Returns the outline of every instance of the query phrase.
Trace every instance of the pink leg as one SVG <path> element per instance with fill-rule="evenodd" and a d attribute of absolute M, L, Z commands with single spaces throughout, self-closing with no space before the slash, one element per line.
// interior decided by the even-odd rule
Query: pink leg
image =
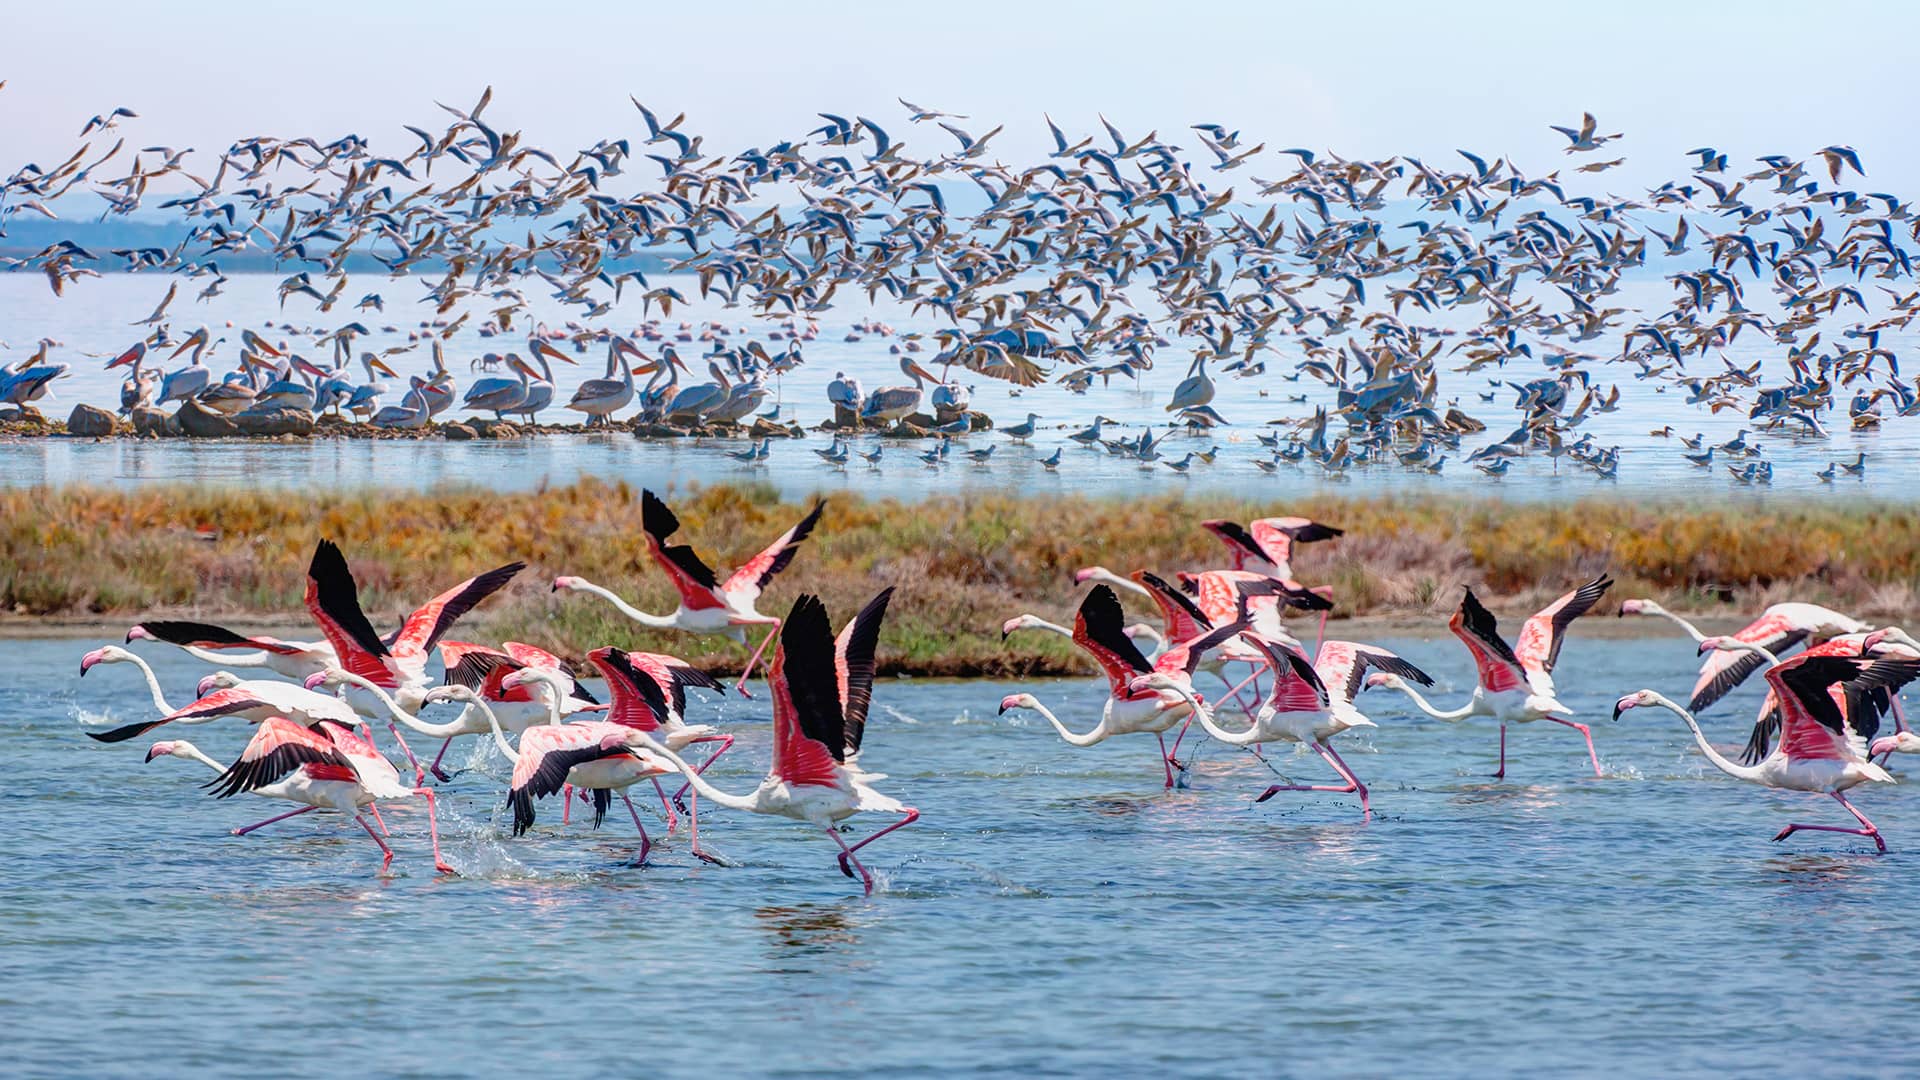
<path fill-rule="evenodd" d="M 383 871 L 390 866 L 394 856 L 391 849 L 366 821 L 364 817 L 356 814 L 355 819 L 382 850 L 384 856 Z"/>
<path fill-rule="evenodd" d="M 651 846 L 651 841 L 634 807 L 625 791 L 621 791 L 620 796 L 627 807 L 639 833 L 641 840 L 641 846 L 634 861 L 634 865 L 646 866 Z"/>
<path fill-rule="evenodd" d="M 451 745 L 453 739 L 449 737 L 443 744 L 429 768 L 430 772 L 443 783 L 451 779 L 449 775 L 443 771 L 441 765 L 444 757 Z"/>
<path fill-rule="evenodd" d="M 1498 770 L 1491 777 L 1497 779 L 1504 778 L 1505 770 L 1505 757 L 1506 725 L 1503 721 L 1500 726 L 1500 754 Z"/>
<path fill-rule="evenodd" d="M 847 845 L 836 829 L 829 826 L 826 830 L 841 849 L 840 864 L 843 873 L 850 877 L 854 876 L 853 870 L 857 869 L 859 878 L 863 883 L 865 895 L 871 896 L 874 883 L 871 875 Z"/>
<path fill-rule="evenodd" d="M 715 864 L 721 864 L 722 860 L 703 851 L 699 845 L 697 804 L 698 792 L 696 788 L 691 794 L 689 816 L 691 841 L 690 845 L 691 853 L 704 862 Z"/>
<path fill-rule="evenodd" d="M 1164 785 L 1166 790 L 1172 790 L 1175 784 L 1172 766 L 1172 759 L 1169 755 L 1164 739 L 1164 735 L 1156 732 L 1156 737 L 1159 741 L 1160 754 L 1163 760 L 1163 767 L 1165 775 Z"/>
<path fill-rule="evenodd" d="M 1861 828 L 1806 824 L 1789 824 L 1773 838 L 1776 842 L 1784 839 L 1797 831 L 1820 831 L 1856 835 L 1871 838 L 1876 845 L 1878 851 L 1883 854 L 1887 851 L 1887 846 L 1876 827 L 1860 812 L 1847 801 L 1841 792 L 1828 793 L 1861 823 Z"/>
<path fill-rule="evenodd" d="M 1183 721 L 1168 759 L 1177 762 L 1178 751 L 1193 721 L 1191 710 L 1188 715 Z"/>
<path fill-rule="evenodd" d="M 744 697 L 751 698 L 751 694 L 746 690 L 745 685 L 765 650 L 780 630 L 780 622 L 777 618 L 772 623 L 772 629 L 763 638 L 760 644 L 750 658 L 736 685 L 736 690 Z"/>
<path fill-rule="evenodd" d="M 852 844 L 846 849 L 848 853 L 855 852 L 888 834 L 911 824 L 917 820 L 920 814 L 916 808 L 906 807 L 902 809 L 903 816 L 900 821 L 877 831 L 864 839 Z M 846 870 L 843 857 L 843 873 Z"/>
<path fill-rule="evenodd" d="M 656 776 L 652 781 L 662 805 L 668 828 L 668 835 L 672 834 L 677 827 L 677 815 L 662 785 Z"/>
<path fill-rule="evenodd" d="M 1585 738 L 1595 776 L 1600 778 L 1604 775 L 1599 765 L 1591 737 L 1589 726 L 1584 724 L 1549 716 L 1546 719 L 1581 732 Z"/>
<path fill-rule="evenodd" d="M 1896 732 L 1904 732 L 1909 729 L 1904 717 L 1904 713 L 1897 692 L 1892 697 L 1892 711 L 1894 718 Z M 1889 750 L 1880 756 L 1878 763 L 1883 766 L 1889 761 L 1893 752 Z"/>
<path fill-rule="evenodd" d="M 723 754 L 731 747 L 736 737 L 730 734 L 704 736 L 691 740 L 696 743 L 717 741 L 721 743 L 720 747 L 705 759 L 694 771 L 702 774 Z M 686 781 L 673 797 L 674 804 L 684 809 L 683 797 L 687 795 L 691 787 L 691 781 Z"/>
<path fill-rule="evenodd" d="M 1259 699 L 1258 678 L 1265 669 L 1260 666 L 1254 666 L 1252 673 L 1238 684 L 1232 684 L 1225 678 L 1224 674 L 1220 676 L 1223 685 L 1228 686 L 1227 697 L 1232 699 L 1250 717 L 1254 715 L 1257 707 L 1251 707 L 1240 697 L 1240 691 L 1251 684 L 1254 688 L 1256 706 Z"/>
<path fill-rule="evenodd" d="M 232 836 L 243 836 L 266 825 L 297 816 L 313 811 L 317 807 L 311 806 L 305 806 L 270 818 L 245 827 L 232 830 Z"/>
<path fill-rule="evenodd" d="M 370 803 L 367 808 L 372 814 L 375 821 L 379 826 L 382 834 L 390 836 L 390 832 L 383 819 L 379 811 L 376 803 Z"/>
<path fill-rule="evenodd" d="M 563 826 L 570 823 L 570 814 L 573 791 L 572 784 L 564 784 L 562 793 L 563 797 Z"/>
<path fill-rule="evenodd" d="M 1330 747 L 1312 742 L 1311 747 L 1324 758 L 1347 783 L 1343 785 L 1272 785 L 1254 800 L 1262 803 L 1280 791 L 1295 791 L 1345 793 L 1358 793 L 1365 818 L 1371 815 L 1367 789 L 1338 755 Z"/>
<path fill-rule="evenodd" d="M 413 768 L 416 776 L 415 782 L 417 786 L 423 786 L 425 782 L 425 771 L 420 764 L 401 734 L 396 722 L 390 720 L 389 727 L 400 749 Z"/>
<path fill-rule="evenodd" d="M 437 812 L 434 792 L 430 788 L 420 787 L 415 792 L 426 800 L 429 817 L 430 835 L 435 869 L 442 873 L 456 873 L 455 869 L 445 862 L 442 856 L 437 830 Z"/>

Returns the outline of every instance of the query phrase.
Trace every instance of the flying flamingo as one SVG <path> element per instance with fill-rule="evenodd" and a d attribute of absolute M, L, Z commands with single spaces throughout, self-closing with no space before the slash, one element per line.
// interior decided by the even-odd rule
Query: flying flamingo
<path fill-rule="evenodd" d="M 625 789 L 640 781 L 671 772 L 676 766 L 644 745 L 625 745 L 625 735 L 631 730 L 602 720 L 530 727 L 520 735 L 517 749 L 506 737 L 486 698 L 471 689 L 457 684 L 437 687 L 427 692 L 426 701 L 457 700 L 476 707 L 486 716 L 497 745 L 514 765 L 508 799 L 513 815 L 513 836 L 524 835 L 536 821 L 534 801 L 573 786 L 593 791 L 594 827 L 600 826 L 616 792 L 627 806 L 642 843 L 632 863 L 645 866 L 652 843 Z M 549 672 L 523 668 L 507 676 L 510 682 L 527 677 L 550 678 Z"/>
<path fill-rule="evenodd" d="M 746 697 L 745 683 L 778 629 L 780 620 L 754 610 L 762 589 L 793 560 L 799 546 L 816 526 L 825 504 L 819 500 L 804 518 L 721 583 L 714 570 L 701 560 L 689 545 L 667 545 L 680 523 L 669 507 L 649 490 L 642 490 L 642 521 L 650 554 L 668 576 L 680 596 L 680 605 L 672 615 L 660 616 L 640 611 L 607 589 L 576 576 L 555 577 L 552 590 L 578 590 L 603 597 L 631 619 L 651 628 L 674 628 L 701 635 L 724 635 L 743 644 L 747 641 L 745 625 L 767 625 L 771 628 L 751 657 L 735 688 Z"/>
<path fill-rule="evenodd" d="M 359 603 L 357 585 L 337 544 L 323 538 L 317 545 L 310 566 L 304 601 L 344 668 L 388 691 L 407 711 L 417 711 L 430 684 L 425 670 L 429 651 L 461 616 L 506 584 L 526 565 L 516 561 L 469 579 L 440 594 L 412 613 L 396 633 L 383 639 L 367 619 Z M 344 699 L 362 716 L 377 717 L 383 707 L 363 686 L 348 686 Z M 391 720 L 389 727 L 422 782 L 425 773 Z"/>
<path fill-rule="evenodd" d="M 1873 659 L 1799 655 L 1766 670 L 1765 677 L 1782 706 L 1782 739 L 1759 765 L 1745 766 L 1733 763 L 1713 748 L 1691 712 L 1648 688 L 1618 699 L 1614 712 L 1615 719 L 1627 709 L 1652 705 L 1670 710 L 1687 724 L 1702 752 L 1722 773 L 1768 787 L 1829 794 L 1861 824 L 1859 828 L 1791 823 L 1774 836 L 1776 842 L 1802 830 L 1835 832 L 1870 837 L 1882 854 L 1888 849 L 1876 826 L 1847 801 L 1844 792 L 1864 782 L 1893 782 L 1893 777 L 1867 759 L 1867 743 L 1877 728 L 1879 715 L 1865 704 L 1866 695 L 1878 692 L 1891 693 L 1920 674 L 1920 661 L 1903 658 Z M 1838 683 L 1844 697 L 1861 705 L 1848 716 L 1828 692 Z"/>
<path fill-rule="evenodd" d="M 243 792 L 304 804 L 299 809 L 232 831 L 241 836 L 269 824 L 318 809 L 332 809 L 353 817 L 384 852 L 383 868 L 392 863 L 393 851 L 360 814 L 361 807 L 371 808 L 377 799 L 391 800 L 416 795 L 426 798 L 435 869 L 443 873 L 455 872 L 441 857 L 434 794 L 430 789 L 405 787 L 390 763 L 365 739 L 342 725 L 322 721 L 317 732 L 285 718 L 273 717 L 263 720 L 238 759 L 224 768 L 186 740 L 156 742 L 149 750 L 147 762 L 164 755 L 199 761 L 220 774 L 207 785 L 221 799 Z"/>
<path fill-rule="evenodd" d="M 1191 708 L 1179 694 L 1165 690 L 1133 687 L 1136 678 L 1157 672 L 1189 682 L 1200 658 L 1224 640 L 1246 628 L 1246 623 L 1238 620 L 1189 642 L 1178 643 L 1150 664 L 1123 631 L 1124 614 L 1114 590 L 1104 583 L 1095 586 L 1083 600 L 1075 620 L 1071 639 L 1100 665 L 1108 679 L 1109 691 L 1097 726 L 1083 734 L 1074 733 L 1032 695 L 1024 693 L 1007 696 L 1000 702 L 1000 714 L 1019 708 L 1033 711 L 1049 722 L 1068 744 L 1086 748 L 1118 735 L 1143 732 L 1155 734 L 1160 743 L 1166 788 L 1174 788 L 1173 760 L 1165 746 L 1164 733 L 1191 715 Z"/>
<path fill-rule="evenodd" d="M 576 673 L 563 660 L 537 647 L 506 641 L 501 650 L 473 643 L 442 641 L 438 645 L 446 672 L 445 681 L 474 689 L 490 702 L 503 728 L 516 734 L 537 723 L 548 721 L 549 696 L 559 693 L 558 710 L 562 717 L 605 709 L 577 682 Z M 428 770 L 443 782 L 451 779 L 440 766 L 454 738 L 462 734 L 485 735 L 490 731 L 485 717 L 469 705 L 451 725 L 432 725 L 433 729 L 449 731 Z M 522 685 L 509 690 L 501 685 L 507 675 L 524 667 L 545 667 L 562 676 L 558 688 L 550 690 L 546 684 Z M 428 727 L 419 723 L 406 725 L 424 733 Z"/>
<path fill-rule="evenodd" d="M 1731 635 L 1732 640 L 1759 646 L 1765 654 L 1744 650 L 1714 650 L 1703 663 L 1689 703 L 1689 711 L 1697 715 L 1721 699 L 1753 673 L 1770 663 L 1766 656 L 1776 657 L 1803 643 L 1817 644 L 1844 634 L 1865 633 L 1873 628 L 1848 616 L 1815 604 L 1783 603 L 1770 606 L 1756 620 Z M 1677 622 L 1681 621 L 1663 611 L 1656 612 Z"/>
<path fill-rule="evenodd" d="M 1328 540 L 1344 535 L 1344 530 L 1298 517 L 1272 517 L 1252 521 L 1245 527 L 1228 520 L 1209 520 L 1201 522 L 1201 526 L 1226 544 L 1232 559 L 1232 569 L 1250 571 L 1292 582 L 1293 574 L 1290 562 L 1294 545 Z"/>
<path fill-rule="evenodd" d="M 167 723 L 202 724 L 228 715 L 257 723 L 271 717 L 283 717 L 309 726 L 324 720 L 355 727 L 363 722 L 344 702 L 289 684 L 262 680 L 242 681 L 222 672 L 201 681 L 196 700 L 177 709 L 169 707 L 151 668 L 138 656 L 116 646 L 106 646 L 83 655 L 80 669 L 82 677 L 96 665 L 111 663 L 133 663 L 143 672 L 155 703 L 164 713 L 159 718 L 139 721 L 104 731 L 86 731 L 88 736 L 96 741 L 114 743 L 133 739 Z"/>
<path fill-rule="evenodd" d="M 196 658 L 214 664 L 229 667 L 266 667 L 285 677 L 300 680 L 338 659 L 327 641 L 310 642 L 288 641 L 264 635 L 247 636 L 212 624 L 169 620 L 148 620 L 135 625 L 127 632 L 126 641 L 153 640 L 177 646 Z"/>
<path fill-rule="evenodd" d="M 608 721 L 648 732 L 677 754 L 693 744 L 715 742 L 719 744 L 698 768 L 704 772 L 733 745 L 734 737 L 706 724 L 689 724 L 685 721 L 686 693 L 689 688 L 720 690 L 720 685 L 711 676 L 672 656 L 604 647 L 590 651 L 586 658 L 604 675 L 613 699 L 607 717 Z M 672 832 L 674 809 L 685 787 L 670 801 L 656 782 Z"/>
<path fill-rule="evenodd" d="M 1283 791 L 1358 793 L 1364 816 L 1371 816 L 1367 789 L 1328 742 L 1333 736 L 1354 728 L 1378 726 L 1354 707 L 1353 698 L 1367 685 L 1370 669 L 1431 685 L 1432 677 L 1388 650 L 1344 641 L 1324 641 L 1313 664 L 1293 649 L 1265 641 L 1250 633 L 1243 635 L 1265 654 L 1275 677 L 1271 690 L 1248 728 L 1235 734 L 1215 725 L 1209 710 L 1178 681 L 1157 673 L 1134 680 L 1139 688 L 1172 690 L 1186 699 L 1206 732 L 1229 745 L 1244 746 L 1273 741 L 1304 743 L 1318 753 L 1346 783 L 1342 785 L 1274 784 L 1254 800 L 1261 803 Z"/>
<path fill-rule="evenodd" d="M 1808 646 L 1799 656 L 1871 657 L 1878 655 L 1920 659 L 1920 651 L 1897 641 L 1888 641 L 1886 632 L 1845 634 Z M 1751 734 L 1741 757 L 1742 764 L 1753 765 L 1764 759 L 1781 724 L 1781 712 L 1778 697 L 1770 688 L 1758 712 Z M 1715 650 L 1753 655 L 1768 667 L 1780 665 L 1780 658 L 1762 646 L 1727 635 L 1702 637 L 1698 650 L 1703 654 Z M 1891 709 L 1896 721 L 1895 743 L 1907 730 L 1896 693 L 1871 696 L 1869 703 L 1878 715 Z M 1836 687 L 1832 692 L 1837 704 L 1851 716 L 1852 706 Z M 1884 751 L 1872 751 L 1871 757 Z"/>
<path fill-rule="evenodd" d="M 849 878 L 857 873 L 867 895 L 872 894 L 875 879 L 857 857 L 857 851 L 918 819 L 919 811 L 877 791 L 871 784 L 882 776 L 863 770 L 858 763 L 871 689 L 873 650 L 886 606 L 883 597 L 871 602 L 838 639 L 833 633 L 825 607 L 812 595 L 801 595 L 781 625 L 768 674 L 772 694 L 774 746 L 770 773 L 751 795 L 734 795 L 717 789 L 693 767 L 637 729 L 624 729 L 630 739 L 655 746 L 685 774 L 697 794 L 727 808 L 801 820 L 824 830 L 840 848 L 839 867 Z M 900 813 L 902 819 L 849 846 L 836 825 L 859 812 Z"/>
<path fill-rule="evenodd" d="M 1501 722 L 1500 765 L 1493 778 L 1504 778 L 1506 731 L 1508 723 L 1527 723 L 1543 719 L 1578 730 L 1585 738 L 1595 776 L 1603 776 L 1587 725 L 1564 719 L 1559 714 L 1572 715 L 1573 710 L 1557 700 L 1552 675 L 1567 629 L 1573 620 L 1591 609 L 1613 582 L 1605 574 L 1565 594 L 1524 622 L 1516 650 L 1499 635 L 1496 619 L 1468 588 L 1457 611 L 1449 622 L 1449 629 L 1464 643 L 1474 657 L 1479 676 L 1469 703 L 1454 710 L 1438 710 L 1396 674 L 1385 672 L 1379 684 L 1401 691 L 1424 713 L 1440 720 L 1455 721 L 1474 715 L 1491 715 Z"/>

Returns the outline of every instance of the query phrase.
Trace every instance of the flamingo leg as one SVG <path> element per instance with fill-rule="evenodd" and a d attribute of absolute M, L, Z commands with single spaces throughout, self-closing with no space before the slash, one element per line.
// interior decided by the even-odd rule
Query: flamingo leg
<path fill-rule="evenodd" d="M 743 697 L 752 698 L 745 685 L 769 644 L 779 634 L 781 626 L 780 620 L 773 619 L 771 628 L 750 658 L 737 683 L 735 689 Z"/>
<path fill-rule="evenodd" d="M 313 806 L 305 806 L 267 819 L 248 826 L 232 830 L 231 836 L 243 836 L 264 826 L 270 824 L 307 813 L 318 808 Z"/>
<path fill-rule="evenodd" d="M 1168 751 L 1162 733 L 1156 733 L 1156 737 L 1159 742 L 1160 753 L 1162 758 L 1165 775 L 1165 790 L 1174 790 L 1175 784 L 1172 764 L 1173 760 Z"/>
<path fill-rule="evenodd" d="M 1192 714 L 1190 710 L 1188 715 L 1182 723 L 1171 752 L 1167 755 L 1170 762 L 1178 763 L 1177 755 L 1181 745 L 1193 721 Z M 1182 766 L 1182 771 L 1185 772 L 1185 766 Z"/>
<path fill-rule="evenodd" d="M 1585 737 L 1595 777 L 1600 777 L 1604 775 L 1598 762 L 1591 737 L 1590 727 L 1584 724 L 1549 716 L 1547 719 L 1580 732 Z"/>
<path fill-rule="evenodd" d="M 1491 777 L 1498 779 L 1504 778 L 1505 770 L 1506 725 L 1503 721 L 1500 726 L 1500 753 L 1498 770 Z"/>
<path fill-rule="evenodd" d="M 725 865 L 723 860 L 702 850 L 699 845 L 697 804 L 698 790 L 696 789 L 691 793 L 689 815 L 691 843 L 691 853 L 704 862 L 719 865 Z"/>
<path fill-rule="evenodd" d="M 390 720 L 388 726 L 403 754 L 416 773 L 416 786 L 425 785 L 425 771 L 413 753 L 400 732 L 397 722 Z"/>
<path fill-rule="evenodd" d="M 1862 825 L 1859 829 L 1837 826 L 1792 823 L 1783 828 L 1773 839 L 1778 842 L 1798 831 L 1820 831 L 1862 836 L 1873 840 L 1879 853 L 1885 854 L 1887 846 L 1878 829 L 1839 792 L 1829 792 L 1830 796 L 1836 800 Z"/>
<path fill-rule="evenodd" d="M 441 851 L 437 829 L 437 815 L 435 795 L 431 788 L 421 787 L 414 792 L 425 799 L 429 815 L 429 827 L 435 870 L 442 873 L 456 873 L 455 869 L 444 861 Z"/>
<path fill-rule="evenodd" d="M 667 823 L 669 836 L 673 833 L 677 827 L 678 820 L 675 810 L 658 778 L 654 777 L 652 782 L 659 796 Z"/>
<path fill-rule="evenodd" d="M 1278 792 L 1293 791 L 1342 793 L 1358 793 L 1363 811 L 1363 817 L 1370 817 L 1370 808 L 1367 788 L 1332 748 L 1318 742 L 1309 744 L 1347 783 L 1343 785 L 1302 785 L 1294 784 L 1272 785 L 1256 798 L 1255 803 L 1266 801 Z"/>
<path fill-rule="evenodd" d="M 573 788 L 571 784 L 564 784 L 562 793 L 563 797 L 563 825 L 570 824 L 570 816 Z"/>
<path fill-rule="evenodd" d="M 723 754 L 733 745 L 735 737 L 730 734 L 701 736 L 691 741 L 696 743 L 717 741 L 721 743 L 720 747 L 707 757 L 705 761 L 694 770 L 701 775 Z M 686 805 L 682 801 L 691 788 L 691 781 L 685 781 L 682 786 L 673 796 L 673 803 L 684 810 Z"/>
<path fill-rule="evenodd" d="M 652 845 L 644 826 L 628 796 L 624 790 L 619 794 L 628 809 L 641 838 L 641 845 L 638 853 L 634 861 L 634 865 L 645 867 L 647 863 L 647 858 Z"/>
<path fill-rule="evenodd" d="M 354 818 L 381 849 L 384 856 L 383 871 L 391 865 L 394 855 L 392 850 L 367 822 L 363 816 L 356 814 Z"/>
<path fill-rule="evenodd" d="M 383 819 L 379 811 L 376 803 L 369 803 L 368 808 L 369 812 L 373 815 L 375 821 L 379 826 L 382 834 L 390 837 L 390 832 Z"/>
<path fill-rule="evenodd" d="M 840 866 L 843 873 L 850 877 L 855 876 L 853 871 L 857 868 L 859 878 L 863 883 L 865 895 L 871 896 L 874 885 L 873 877 L 847 845 L 836 829 L 829 827 L 825 830 L 841 849 Z"/>
<path fill-rule="evenodd" d="M 1908 728 L 1897 691 L 1892 697 L 1891 706 L 1894 719 L 1896 732 L 1906 732 Z M 1880 756 L 1877 763 L 1884 767 L 1891 758 L 1893 750 L 1888 750 Z"/>
<path fill-rule="evenodd" d="M 441 782 L 448 782 L 451 778 L 441 767 L 442 760 L 450 747 L 453 740 L 450 736 L 445 741 L 429 767 L 429 771 Z"/>
<path fill-rule="evenodd" d="M 847 863 L 853 853 L 892 832 L 911 824 L 917 820 L 921 813 L 915 808 L 906 806 L 902 811 L 904 815 L 900 821 L 879 830 L 864 839 L 845 847 L 845 852 L 840 858 L 842 872 L 851 877 Z"/>

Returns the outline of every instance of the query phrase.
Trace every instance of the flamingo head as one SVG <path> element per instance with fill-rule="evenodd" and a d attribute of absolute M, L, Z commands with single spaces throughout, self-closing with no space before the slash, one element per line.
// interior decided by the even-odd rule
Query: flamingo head
<path fill-rule="evenodd" d="M 91 668 L 99 664 L 128 662 L 133 659 L 132 654 L 121 648 L 109 645 L 86 653 L 82 658 L 80 666 L 80 673 L 83 677 Z"/>
<path fill-rule="evenodd" d="M 574 576 L 558 576 L 553 579 L 551 591 L 555 592 L 574 589 L 579 587 L 584 583 L 584 579 Z"/>
<path fill-rule="evenodd" d="M 1074 580 L 1076 584 L 1083 584 L 1089 581 L 1111 581 L 1119 577 L 1110 570 L 1102 566 L 1097 565 L 1076 570 L 1074 574 Z"/>
<path fill-rule="evenodd" d="M 1657 609 L 1652 600 L 1642 599 L 1630 599 L 1622 601 L 1618 612 L 1618 616 L 1649 614 L 1653 614 Z"/>
<path fill-rule="evenodd" d="M 204 697 L 216 689 L 229 688 L 239 684 L 241 680 L 230 672 L 220 671 L 204 676 L 196 685 L 196 697 Z"/>
<path fill-rule="evenodd" d="M 1172 692 L 1179 686 L 1178 682 L 1167 674 L 1160 672 L 1151 672 L 1132 679 L 1128 686 L 1130 692 L 1136 694 Z"/>
<path fill-rule="evenodd" d="M 145 762 L 150 762 L 158 757 L 174 754 L 181 743 L 173 741 L 158 741 L 151 746 L 145 758 Z"/>
<path fill-rule="evenodd" d="M 1711 652 L 1735 647 L 1727 644 L 1728 639 L 1721 635 L 1707 636 L 1699 642 L 1698 655 L 1704 655 Z"/>
<path fill-rule="evenodd" d="M 999 706 L 999 713 L 1003 716 L 1006 712 L 1017 709 L 1033 710 L 1039 708 L 1039 703 L 1031 694 L 1021 693 L 1004 697 Z"/>
<path fill-rule="evenodd" d="M 1030 614 L 1021 614 L 1005 621 L 1002 626 L 1002 637 L 1004 642 L 1013 633 L 1017 631 L 1036 627 L 1040 622 L 1037 616 Z"/>
<path fill-rule="evenodd" d="M 1402 689 L 1406 684 L 1399 676 L 1386 672 L 1373 672 L 1367 676 L 1364 685 L 1368 688 Z"/>
<path fill-rule="evenodd" d="M 1868 633 L 1861 643 L 1862 654 L 1869 653 L 1888 639 L 1890 631 L 1884 628 Z"/>
<path fill-rule="evenodd" d="M 143 625 L 137 624 L 127 631 L 125 642 L 130 643 L 136 640 L 158 640 Z"/>
<path fill-rule="evenodd" d="M 1647 689 L 1643 689 L 1617 699 L 1614 706 L 1612 718 L 1617 721 L 1622 713 L 1630 709 L 1653 704 L 1656 696 L 1654 691 Z"/>
<path fill-rule="evenodd" d="M 330 666 L 306 677 L 303 681 L 303 686 L 310 691 L 318 690 L 324 687 L 335 687 L 341 685 L 345 672 L 339 668 Z"/>

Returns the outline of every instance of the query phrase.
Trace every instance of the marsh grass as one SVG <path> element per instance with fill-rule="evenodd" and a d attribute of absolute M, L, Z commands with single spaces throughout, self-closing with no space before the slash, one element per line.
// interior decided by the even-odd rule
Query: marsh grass
<path fill-rule="evenodd" d="M 1348 536 L 1304 549 L 1294 560 L 1298 577 L 1334 587 L 1340 615 L 1441 616 L 1457 602 L 1460 585 L 1473 584 L 1500 612 L 1527 610 L 1602 569 L 1620 580 L 1607 602 L 1647 595 L 1681 611 L 1750 612 L 1787 597 L 1825 603 L 1877 621 L 1905 618 L 1920 580 L 1920 507 L 1854 506 L 1822 500 L 1765 505 L 1643 506 L 1617 499 L 1538 506 L 1459 498 L 1307 498 L 1281 506 L 1229 496 L 1027 499 L 1012 495 L 949 496 L 908 504 L 835 495 L 815 535 L 760 606 L 779 613 L 801 590 L 819 592 L 839 619 L 885 585 L 899 586 L 881 654 L 886 670 L 924 674 L 1026 674 L 1085 670 L 1069 642 L 1052 635 L 1024 633 L 1002 644 L 998 625 L 1023 610 L 1066 622 L 1076 598 L 1073 570 L 1098 563 L 1119 571 L 1221 566 L 1224 552 L 1197 521 L 1291 513 L 1344 526 Z M 461 625 L 458 637 L 531 641 L 575 657 L 606 642 L 673 652 L 716 666 L 737 665 L 745 652 L 723 641 L 644 633 L 597 599 L 548 591 L 554 574 L 584 575 L 655 611 L 671 610 L 675 595 L 644 552 L 638 491 L 622 483 L 589 482 L 521 494 L 480 491 L 295 493 L 191 488 L 12 490 L 0 493 L 0 606 L 17 617 L 266 616 L 300 623 L 304 571 L 315 541 L 324 536 L 343 544 L 375 624 L 391 627 L 408 607 L 480 569 L 519 559 L 530 570 Z M 795 522 L 806 510 L 764 486 L 717 486 L 671 494 L 687 542 L 724 573 Z"/>

